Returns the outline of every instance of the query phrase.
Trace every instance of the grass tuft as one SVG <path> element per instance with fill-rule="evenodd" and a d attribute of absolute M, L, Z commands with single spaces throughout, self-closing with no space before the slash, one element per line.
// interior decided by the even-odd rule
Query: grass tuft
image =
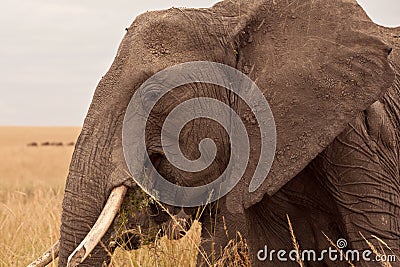
<path fill-rule="evenodd" d="M 292 240 L 293 246 L 297 253 L 297 264 L 298 262 L 299 266 L 304 267 L 304 262 L 302 261 L 301 254 L 300 246 L 299 245 L 296 238 L 292 224 L 290 220 L 289 215 L 287 215 L 287 219 L 291 236 Z"/>

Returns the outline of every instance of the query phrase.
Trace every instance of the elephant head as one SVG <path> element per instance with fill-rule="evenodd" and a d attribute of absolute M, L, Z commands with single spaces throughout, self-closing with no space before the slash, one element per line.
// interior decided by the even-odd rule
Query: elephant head
<path fill-rule="evenodd" d="M 248 190 L 253 175 L 258 165 L 266 163 L 259 161 L 261 136 L 259 126 L 246 101 L 217 85 L 200 83 L 182 85 L 166 94 L 154 107 L 146 125 L 146 147 L 150 162 L 162 176 L 172 183 L 184 186 L 201 186 L 213 181 L 221 174 L 229 163 L 231 148 L 229 133 L 214 121 L 201 118 L 187 124 L 181 130 L 179 145 L 184 156 L 190 160 L 197 160 L 202 154 L 197 145 L 205 138 L 213 139 L 216 150 L 214 160 L 204 171 L 193 173 L 183 171 L 167 161 L 160 138 L 163 122 L 177 104 L 193 98 L 214 98 L 234 110 L 245 124 L 251 146 L 248 164 L 240 181 L 227 196 L 221 199 L 222 208 L 235 224 L 235 213 L 243 217 L 243 210 L 251 209 L 265 197 L 272 196 L 297 175 L 342 132 L 350 121 L 384 95 L 393 82 L 394 75 L 387 58 L 391 50 L 375 32 L 378 27 L 373 24 L 354 0 L 317 0 L 295 1 L 265 0 L 225 0 L 208 9 L 171 9 L 164 11 L 148 12 L 136 18 L 123 39 L 111 68 L 98 84 L 72 158 L 64 194 L 61 231 L 59 265 L 98 266 L 109 257 L 97 240 L 107 244 L 113 231 L 109 228 L 129 188 L 136 187 L 125 160 L 122 141 L 123 121 L 130 100 L 141 85 L 149 78 L 160 71 L 180 63 L 196 61 L 219 62 L 243 72 L 255 82 L 268 102 L 274 116 L 277 134 L 276 155 L 270 171 L 264 182 L 255 190 Z M 170 207 L 173 215 L 178 215 L 182 208 Z"/>

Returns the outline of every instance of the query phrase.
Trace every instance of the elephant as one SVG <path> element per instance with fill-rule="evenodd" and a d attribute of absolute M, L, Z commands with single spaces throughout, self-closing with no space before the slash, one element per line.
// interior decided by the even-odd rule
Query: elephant
<path fill-rule="evenodd" d="M 249 248 L 252 266 L 291 266 L 297 262 L 281 262 L 276 256 L 268 263 L 258 257 L 265 247 L 276 251 L 293 249 L 293 231 L 301 249 L 321 251 L 331 244 L 327 236 L 332 240 L 346 239 L 349 250 L 365 250 L 382 239 L 391 249 L 390 253 L 398 254 L 400 242 L 399 213 L 399 180 L 400 74 L 398 29 L 388 29 L 374 24 L 354 0 L 286 0 L 225 0 L 207 9 L 186 9 L 174 8 L 163 11 L 148 12 L 139 16 L 127 30 L 113 63 L 106 75 L 99 82 L 72 157 L 64 195 L 60 243 L 59 266 L 100 266 L 109 260 L 109 254 L 99 243 L 108 244 L 115 228 L 110 227 L 122 203 L 129 203 L 126 192 L 137 186 L 129 171 L 124 155 L 122 140 L 123 124 L 129 102 L 136 91 L 147 79 L 162 70 L 181 63 L 198 61 L 217 62 L 237 69 L 255 81 L 271 108 L 274 118 L 277 136 L 275 158 L 267 176 L 258 188 L 250 190 L 253 175 L 260 163 L 261 147 L 259 122 L 243 99 L 216 85 L 199 83 L 181 86 L 166 94 L 153 108 L 146 127 L 146 148 L 151 162 L 162 176 L 172 183 L 189 187 L 202 186 L 214 181 L 229 164 L 230 144 L 228 133 L 213 120 L 197 119 L 183 127 L 181 133 L 180 148 L 187 159 L 195 160 L 201 156 L 198 145 L 205 138 L 212 139 L 217 150 L 213 163 L 201 173 L 190 173 L 182 171 L 167 160 L 160 138 L 163 122 L 176 105 L 189 99 L 205 97 L 213 98 L 234 109 L 245 125 L 251 147 L 248 163 L 240 180 L 229 193 L 218 201 L 217 221 L 225 219 L 229 232 L 244 231 Z M 203 223 L 203 247 L 210 253 L 210 233 L 216 232 L 217 244 L 222 247 L 227 244 L 229 238 L 223 237 L 223 227 L 213 232 Z M 347 265 L 347 261 L 330 261 L 326 258 L 322 261 L 306 261 L 307 266 L 336 266 Z M 185 214 L 192 218 L 197 209 L 166 206 L 171 215 Z M 380 263 L 359 261 L 354 263 L 360 266 L 378 265 Z M 289 216 L 294 229 L 289 229 L 286 221 Z M 165 219 L 154 223 L 158 227 L 170 219 Z M 204 214 L 203 222 L 211 220 Z M 151 211 L 143 209 L 144 214 Z"/>

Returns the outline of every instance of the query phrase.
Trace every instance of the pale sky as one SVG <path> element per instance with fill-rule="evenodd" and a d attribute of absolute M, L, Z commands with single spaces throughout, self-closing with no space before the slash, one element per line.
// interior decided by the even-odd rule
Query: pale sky
<path fill-rule="evenodd" d="M 125 28 L 129 26 L 137 15 L 148 10 L 163 9 L 171 7 L 209 7 L 218 0 L 107 0 L 2 0 L 0 14 L 0 125 L 74 126 L 82 125 L 95 88 L 101 76 L 105 74 L 113 59 L 119 44 L 125 32 Z M 376 23 L 387 26 L 400 26 L 400 0 L 357 0 Z"/>

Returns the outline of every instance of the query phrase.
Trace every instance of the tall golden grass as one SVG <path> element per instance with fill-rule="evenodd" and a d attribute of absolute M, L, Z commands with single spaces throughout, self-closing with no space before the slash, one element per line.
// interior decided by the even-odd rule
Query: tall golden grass
<path fill-rule="evenodd" d="M 31 142 L 62 142 L 66 143 L 75 141 L 79 133 L 80 128 L 54 128 L 0 127 L 0 252 L 0 266 L 25 266 L 49 247 L 59 238 L 60 215 L 63 190 L 70 160 L 73 150 L 73 146 L 62 146 L 58 147 L 48 146 L 28 147 L 27 144 Z"/>
<path fill-rule="evenodd" d="M 40 146 L 44 142 L 59 142 L 68 143 L 76 140 L 80 130 L 79 128 L 40 128 L 18 127 L 0 127 L 0 262 L 0 266 L 25 266 L 39 256 L 58 240 L 60 223 L 62 197 L 69 164 L 73 150 L 73 146 Z M 197 222 L 184 238 L 178 241 L 171 241 L 164 238 L 158 238 L 153 244 L 136 251 L 126 251 L 118 248 L 112 257 L 111 266 L 195 266 L 200 238 L 200 226 Z M 37 142 L 39 146 L 27 146 L 30 142 Z M 57 266 L 56 262 L 49 266 Z"/>

